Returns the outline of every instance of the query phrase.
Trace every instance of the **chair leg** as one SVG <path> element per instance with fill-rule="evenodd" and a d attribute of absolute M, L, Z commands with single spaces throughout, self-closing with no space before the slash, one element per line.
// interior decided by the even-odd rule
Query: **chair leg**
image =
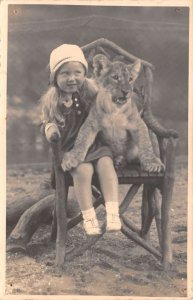
<path fill-rule="evenodd" d="M 54 208 L 52 214 L 53 220 L 52 218 L 51 231 L 51 236 L 50 238 L 52 242 L 56 242 L 57 232 L 57 223 L 56 208 L 56 199 L 54 203 Z M 66 192 L 65 198 L 68 199 L 68 195 L 69 187 L 70 186 L 66 185 L 65 194 Z M 67 204 L 67 201 L 66 202 Z"/>
<path fill-rule="evenodd" d="M 56 180 L 56 212 L 57 226 L 56 247 L 56 264 L 59 268 L 63 267 L 64 262 L 65 258 L 66 250 L 67 228 L 67 212 L 66 205 L 67 201 L 65 187 L 65 177 L 63 173 L 61 172 L 60 176 L 58 173 Z"/>
<path fill-rule="evenodd" d="M 166 168 L 165 173 L 162 190 L 162 206 L 161 210 L 162 216 L 162 244 L 163 266 L 165 270 L 166 270 L 170 268 L 172 263 L 173 257 L 172 251 L 171 234 L 170 213 L 171 207 L 173 188 L 174 184 L 175 164 L 175 149 L 177 140 L 175 139 L 170 138 L 167 145 L 166 154 Z"/>
<path fill-rule="evenodd" d="M 66 184 L 65 176 L 63 171 L 61 167 L 62 154 L 61 147 L 61 142 L 60 140 L 55 143 L 52 143 L 51 146 L 53 154 L 53 158 L 55 174 L 56 190 L 56 207 L 55 211 L 56 211 L 57 226 L 56 247 L 56 258 L 55 262 L 59 269 L 62 268 L 64 263 L 66 251 L 67 226 L 67 211 Z"/>
<path fill-rule="evenodd" d="M 54 208 L 52 214 L 53 217 L 51 227 L 51 234 L 50 238 L 52 242 L 55 242 L 56 241 L 57 231 L 57 225 L 56 210 L 56 199 L 54 202 Z"/>
<path fill-rule="evenodd" d="M 162 236 L 161 219 L 161 197 L 159 192 L 157 188 L 155 191 L 154 198 L 155 196 L 155 219 L 156 225 L 158 236 L 160 248 L 162 247 Z"/>
<path fill-rule="evenodd" d="M 142 212 L 141 210 L 142 217 L 141 236 L 141 237 L 147 241 L 149 241 L 150 237 L 150 227 L 152 223 L 153 219 L 155 215 L 155 186 L 144 184 L 143 188 L 142 203 Z"/>
<path fill-rule="evenodd" d="M 172 198 L 173 182 L 170 180 L 167 181 L 165 178 L 163 186 L 162 209 L 162 220 L 161 224 L 162 230 L 162 247 L 163 263 L 164 269 L 168 269 L 171 265 L 173 260 L 172 248 L 171 241 L 171 227 L 170 216 L 171 200 Z"/>

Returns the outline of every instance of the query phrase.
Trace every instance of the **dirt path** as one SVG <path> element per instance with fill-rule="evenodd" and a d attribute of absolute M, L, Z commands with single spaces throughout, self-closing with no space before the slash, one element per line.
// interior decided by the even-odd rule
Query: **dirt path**
<path fill-rule="evenodd" d="M 6 294 L 13 294 L 48 295 L 89 295 L 150 296 L 157 296 L 179 297 L 186 296 L 187 288 L 186 269 L 187 265 L 186 256 L 187 224 L 187 172 L 186 163 L 180 160 L 178 164 L 174 194 L 174 199 L 171 211 L 172 219 L 172 232 L 174 256 L 174 260 L 173 269 L 167 273 L 161 271 L 161 266 L 157 260 L 150 254 L 133 242 L 129 240 L 121 233 L 115 235 L 105 233 L 103 237 L 91 249 L 87 251 L 80 257 L 78 257 L 69 262 L 66 262 L 65 269 L 62 274 L 57 271 L 54 266 L 55 250 L 55 245 L 50 242 L 50 226 L 42 226 L 36 233 L 28 246 L 27 255 L 19 254 L 7 254 L 7 261 L 6 284 Z M 10 172 L 7 181 L 7 197 L 8 201 L 14 201 L 15 197 L 31 191 L 42 181 L 48 176 L 45 172 L 41 173 L 30 170 L 25 174 L 19 170 L 16 172 Z M 75 247 L 84 241 L 86 237 L 80 223 L 76 228 L 69 231 L 68 240 L 68 247 Z M 140 198 L 138 195 L 131 205 L 127 214 L 136 225 L 140 225 Z M 155 224 L 152 225 L 151 236 L 152 244 L 158 246 Z M 99 210 L 99 216 L 101 220 L 104 218 L 104 211 Z M 119 195 L 123 195 L 126 191 L 125 187 L 121 187 Z M 72 189 L 70 197 L 74 197 Z"/>

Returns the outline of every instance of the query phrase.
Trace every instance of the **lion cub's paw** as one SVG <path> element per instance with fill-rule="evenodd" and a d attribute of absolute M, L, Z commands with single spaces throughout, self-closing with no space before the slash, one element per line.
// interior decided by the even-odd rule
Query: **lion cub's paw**
<path fill-rule="evenodd" d="M 151 160 L 145 160 L 141 162 L 142 169 L 147 172 L 153 172 L 157 173 L 161 172 L 165 170 L 165 166 L 164 165 L 159 158 L 154 158 Z"/>
<path fill-rule="evenodd" d="M 68 171 L 72 169 L 77 167 L 79 164 L 80 162 L 71 152 L 68 152 L 64 153 L 64 154 L 61 166 L 63 170 L 64 171 Z"/>

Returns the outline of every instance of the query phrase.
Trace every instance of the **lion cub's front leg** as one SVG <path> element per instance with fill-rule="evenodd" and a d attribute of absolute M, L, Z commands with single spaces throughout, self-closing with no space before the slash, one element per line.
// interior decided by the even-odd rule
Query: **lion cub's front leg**
<path fill-rule="evenodd" d="M 164 170 L 166 168 L 165 167 L 161 161 L 154 153 L 150 139 L 150 138 L 147 127 L 146 126 L 143 120 L 139 117 L 137 120 L 138 136 L 139 140 L 138 144 L 139 148 L 139 157 L 141 165 L 143 170 L 149 172 L 160 172 Z"/>
<path fill-rule="evenodd" d="M 80 129 L 74 145 L 74 146 L 70 152 L 68 152 L 64 153 L 64 154 L 61 166 L 64 172 L 65 171 L 66 171 L 76 167 L 82 162 L 84 161 L 87 154 L 88 150 L 93 143 L 97 134 L 99 130 L 99 125 L 97 120 L 94 115 L 94 109 L 91 109 L 89 114 L 87 118 L 83 124 Z"/>

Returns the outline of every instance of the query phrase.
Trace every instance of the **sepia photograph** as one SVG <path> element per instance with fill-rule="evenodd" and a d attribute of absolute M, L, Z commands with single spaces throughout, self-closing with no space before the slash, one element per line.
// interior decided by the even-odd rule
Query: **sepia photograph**
<path fill-rule="evenodd" d="M 1 86 L 5 96 L 6 129 L 5 168 L 6 193 L 4 210 L 6 227 L 2 229 L 5 247 L 5 279 L 3 296 L 7 299 L 44 299 L 61 296 L 61 299 L 92 299 L 97 295 L 101 299 L 127 299 L 135 297 L 187 298 L 191 296 L 190 259 L 188 252 L 192 239 L 188 240 L 190 226 L 188 221 L 190 202 L 190 182 L 189 178 L 190 162 L 189 132 L 190 124 L 189 78 L 190 16 L 190 1 L 165 1 L 158 5 L 156 1 L 151 1 L 149 6 L 137 1 L 75 1 L 32 2 L 2 1 L 5 43 L 2 48 L 3 62 L 0 75 L 6 85 Z"/>

